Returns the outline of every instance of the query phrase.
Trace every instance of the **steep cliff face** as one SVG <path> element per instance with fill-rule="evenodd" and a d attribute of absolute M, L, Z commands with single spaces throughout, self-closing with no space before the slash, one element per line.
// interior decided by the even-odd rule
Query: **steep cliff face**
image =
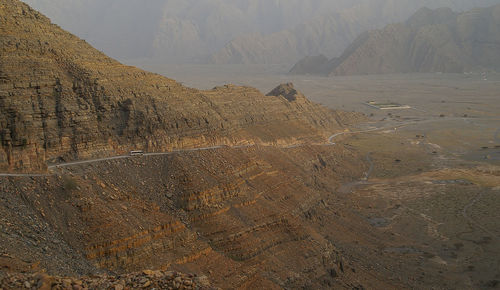
<path fill-rule="evenodd" d="M 217 145 L 246 144 L 250 143 L 273 144 L 308 141 L 319 141 L 328 134 L 341 128 L 338 114 L 310 102 L 290 102 L 281 97 L 268 97 L 254 89 L 229 85 L 208 91 L 200 91 L 184 87 L 172 80 L 131 67 L 125 66 L 107 57 L 83 41 L 50 23 L 49 19 L 18 1 L 9 0 L 1 2 L 0 11 L 0 40 L 2 53 L 0 57 L 0 170 L 44 170 L 47 163 L 121 154 L 132 149 L 141 149 L 149 152 Z"/>
<path fill-rule="evenodd" d="M 435 10 L 424 8 L 415 13 L 406 23 L 392 24 L 381 30 L 376 30 L 360 35 L 344 52 L 340 57 L 331 61 L 327 73 L 334 75 L 374 74 L 421 72 L 441 72 L 458 73 L 475 70 L 500 70 L 500 64 L 500 30 L 500 5 L 489 8 L 476 9 L 462 13 L 454 13 L 450 8 L 443 8 Z"/>

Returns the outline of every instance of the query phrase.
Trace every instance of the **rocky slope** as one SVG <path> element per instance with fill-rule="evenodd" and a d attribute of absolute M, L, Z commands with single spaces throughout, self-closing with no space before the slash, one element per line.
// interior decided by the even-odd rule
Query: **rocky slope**
<path fill-rule="evenodd" d="M 75 277 L 55 277 L 40 273 L 36 274 L 4 273 L 0 273 L 0 287 L 7 289 L 61 289 L 65 290 L 84 289 L 136 289 L 140 288 L 155 289 L 212 289 L 205 277 L 198 277 L 192 274 L 185 275 L 177 272 L 169 272 L 144 270 L 143 272 L 130 274 L 119 276 L 109 276 L 103 275 L 91 277 L 73 278 Z"/>
<path fill-rule="evenodd" d="M 373 274 L 350 263 L 327 237 L 334 229 L 325 230 L 314 221 L 325 213 L 333 214 L 336 209 L 325 205 L 336 202 L 330 191 L 342 182 L 361 176 L 365 166 L 356 153 L 342 146 L 324 146 L 329 135 L 344 129 L 343 124 L 361 117 L 352 113 L 334 112 L 309 101 L 289 83 L 281 85 L 267 95 L 250 88 L 227 85 L 206 92 L 187 88 L 172 80 L 118 63 L 51 23 L 47 18 L 16 0 L 5 0 L 0 5 L 1 78 L 0 111 L 1 171 L 44 171 L 44 175 L 0 175 L 0 276 L 2 287 L 34 286 L 72 289 L 128 286 L 190 288 L 196 283 L 194 277 L 166 272 L 147 272 L 143 269 L 178 271 L 209 277 L 216 287 L 250 289 L 260 288 L 337 287 L 351 288 L 360 285 L 388 285 L 388 281 L 370 278 Z M 142 149 L 148 152 L 194 148 L 201 150 L 180 150 L 166 154 L 105 160 L 48 168 L 47 164 L 123 154 L 132 149 Z M 19 272 L 46 272 L 53 276 L 32 276 Z M 242 145 L 231 147 L 205 148 L 212 145 Z"/>
<path fill-rule="evenodd" d="M 200 91 L 184 87 L 172 80 L 120 64 L 94 49 L 84 41 L 51 24 L 47 18 L 18 1 L 11 0 L 2 2 L 0 14 L 3 20 L 0 29 L 1 54 L 0 59 L 0 170 L 44 170 L 49 163 L 122 154 L 133 149 L 139 149 L 149 152 L 220 145 L 265 144 L 287 144 L 301 142 L 323 142 L 325 136 L 341 129 L 341 115 L 303 99 L 293 103 L 281 97 L 266 96 L 254 89 L 229 85 L 215 88 L 209 91 Z"/>
<path fill-rule="evenodd" d="M 445 8 L 434 10 L 423 8 L 413 15 L 406 23 L 392 24 L 381 30 L 377 30 L 361 34 L 339 58 L 333 59 L 325 65 L 320 65 L 320 69 L 332 75 L 372 74 L 389 73 L 432 72 L 441 72 L 458 73 L 482 70 L 500 70 L 500 64 L 500 30 L 500 6 L 497 5 L 489 8 L 477 9 L 462 13 L 455 13 L 450 9 Z M 317 67 L 310 72 L 319 71 Z"/>
<path fill-rule="evenodd" d="M 415 241 L 390 229 L 378 230 L 366 220 L 377 216 L 360 214 L 361 206 L 381 206 L 389 210 L 409 212 L 397 201 L 351 203 L 349 191 L 372 171 L 370 167 L 400 174 L 421 174 L 424 148 L 403 136 L 389 146 L 376 140 L 367 144 L 367 152 L 338 140 L 337 144 L 325 144 L 325 136 L 344 129 L 341 125 L 360 117 L 354 113 L 333 112 L 310 102 L 291 84 L 280 85 L 266 96 L 253 89 L 228 85 L 208 91 L 190 90 L 171 80 L 122 65 L 93 49 L 86 43 L 54 26 L 43 16 L 15 0 L 3 0 L 0 5 L 1 76 L 0 115 L 3 169 L 42 169 L 49 162 L 115 155 L 136 148 L 152 151 L 189 148 L 168 153 L 95 160 L 52 167 L 43 174 L 0 175 L 0 288 L 82 289 L 170 288 L 183 289 L 214 286 L 226 289 L 429 289 L 433 287 L 457 288 L 456 276 L 440 275 L 451 268 L 463 277 L 463 268 L 446 266 L 425 259 L 435 256 L 431 253 L 406 255 L 386 249 L 414 245 Z M 375 149 L 393 154 L 375 166 L 368 153 Z M 400 155 L 417 162 L 392 162 Z M 425 224 L 416 223 L 418 230 L 426 231 Z M 205 147 L 212 144 L 242 145 Z M 409 231 L 406 220 L 400 222 Z M 420 220 L 411 214 L 409 220 Z M 443 241 L 431 239 L 441 246 Z M 398 183 L 401 189 L 408 183 Z"/>
<path fill-rule="evenodd" d="M 179 151 L 163 154 L 121 158 L 63 165 L 51 168 L 41 175 L 0 175 L 0 280 L 2 287 L 35 287 L 61 289 L 144 287 L 148 289 L 170 286 L 175 289 L 187 289 L 204 285 L 206 275 L 214 286 L 230 289 L 326 288 L 330 287 L 351 289 L 355 287 L 399 288 L 400 282 L 389 281 L 384 275 L 344 255 L 337 245 L 339 236 L 346 234 L 346 222 L 362 219 L 338 206 L 341 197 L 333 193 L 341 184 L 358 179 L 367 167 L 358 154 L 347 146 L 325 146 L 326 136 L 344 129 L 341 125 L 360 117 L 352 113 L 333 112 L 310 102 L 290 84 L 280 85 L 266 96 L 253 89 L 228 85 L 204 92 L 186 88 L 172 80 L 122 65 L 91 48 L 88 44 L 53 25 L 45 17 L 16 0 L 5 0 L 0 5 L 1 77 L 0 114 L 2 154 L 2 170 L 44 170 L 47 163 L 120 154 L 132 149 L 155 151 L 223 145 L 242 145 Z M 370 226 L 359 222 L 360 231 L 366 231 Z M 24 272 L 47 272 L 41 276 Z"/>
<path fill-rule="evenodd" d="M 343 182 L 361 176 L 365 166 L 356 154 L 342 147 L 310 146 L 286 149 L 272 147 L 228 148 L 180 153 L 169 156 L 156 156 L 109 161 L 68 167 L 44 177 L 3 177 L 0 187 L 3 194 L 0 204 L 2 220 L 0 231 L 0 252 L 56 275 L 93 275 L 105 270 L 120 274 L 147 269 L 166 269 L 208 276 L 215 286 L 233 289 L 323 287 L 334 286 L 348 288 L 363 284 L 385 285 L 384 280 L 370 278 L 371 270 L 365 270 L 345 259 L 334 243 L 335 228 L 342 227 L 343 219 L 331 190 Z M 318 221 L 339 213 L 338 220 Z"/>

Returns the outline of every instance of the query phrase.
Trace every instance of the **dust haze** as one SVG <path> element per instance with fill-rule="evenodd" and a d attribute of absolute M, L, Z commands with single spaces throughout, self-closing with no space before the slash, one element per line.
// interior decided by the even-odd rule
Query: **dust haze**
<path fill-rule="evenodd" d="M 248 0 L 183 0 L 152 0 L 148 1 L 130 0 L 26 0 L 25 2 L 50 17 L 52 21 L 87 41 L 110 56 L 123 61 L 141 59 L 160 61 L 170 64 L 200 63 L 205 64 L 286 64 L 291 66 L 300 59 L 308 55 L 324 54 L 329 58 L 336 57 L 361 33 L 367 30 L 381 28 L 388 24 L 404 21 L 419 9 L 425 7 L 431 8 L 448 7 L 458 12 L 478 7 L 485 7 L 500 3 L 498 0 L 355 0 L 351 1 L 337 0 L 288 0 L 284 1 Z"/>

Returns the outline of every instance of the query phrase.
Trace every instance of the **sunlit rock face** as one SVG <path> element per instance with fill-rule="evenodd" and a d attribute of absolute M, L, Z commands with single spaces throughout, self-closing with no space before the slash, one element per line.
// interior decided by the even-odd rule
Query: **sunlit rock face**
<path fill-rule="evenodd" d="M 3 2 L 0 12 L 3 20 L 0 32 L 2 54 L 0 58 L 1 88 L 0 118 L 1 132 L 0 167 L 4 170 L 44 170 L 47 164 L 123 154 L 136 148 L 149 152 L 161 152 L 175 149 L 205 147 L 219 145 L 270 144 L 291 144 L 299 142 L 322 142 L 327 135 L 342 128 L 341 120 L 357 119 L 358 115 L 337 113 L 311 102 L 291 103 L 284 98 L 270 98 L 255 89 L 230 85 L 217 87 L 209 91 L 203 91 L 187 88 L 172 80 L 131 67 L 125 66 L 97 51 L 84 41 L 51 24 L 47 18 L 18 1 Z"/>

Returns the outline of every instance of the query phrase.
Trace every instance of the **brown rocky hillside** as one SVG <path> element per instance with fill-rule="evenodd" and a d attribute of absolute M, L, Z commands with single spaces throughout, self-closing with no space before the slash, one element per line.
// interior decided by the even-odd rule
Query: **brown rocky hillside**
<path fill-rule="evenodd" d="M 201 289 L 215 287 L 226 289 L 426 289 L 436 288 L 455 289 L 466 278 L 460 267 L 435 262 L 438 251 L 425 246 L 420 254 L 410 231 L 428 231 L 425 222 L 409 228 L 407 221 L 421 221 L 413 215 L 404 215 L 408 211 L 403 200 L 378 201 L 357 194 L 353 189 L 362 183 L 367 194 L 403 195 L 406 201 L 408 183 L 397 178 L 398 194 L 383 180 L 366 181 L 374 169 L 384 175 L 422 174 L 422 168 L 431 168 L 430 160 L 418 153 L 425 149 L 410 145 L 412 139 L 373 135 L 373 139 L 339 137 L 335 144 L 325 144 L 328 136 L 343 129 L 343 125 L 361 118 L 358 114 L 332 111 L 311 102 L 290 84 L 282 84 L 265 96 L 254 89 L 229 85 L 203 91 L 186 88 L 172 80 L 120 64 L 97 51 L 81 40 L 52 25 L 48 19 L 16 0 L 3 0 L 0 4 L 0 78 L 0 142 L 0 289 Z M 370 221 L 378 217 L 371 209 L 378 206 L 403 215 L 395 229 L 377 229 Z M 115 156 L 133 149 L 161 153 L 139 156 Z M 40 174 L 4 174 L 14 170 L 45 171 Z M 415 161 L 394 163 L 396 154 Z M 441 245 L 445 242 L 429 236 L 430 242 Z M 366 152 L 355 143 L 368 142 Z M 377 138 L 392 138 L 393 142 L 381 143 Z M 415 249 L 407 255 L 396 250 Z M 97 160 L 87 159 L 106 156 L 116 157 Z M 372 159 L 373 151 L 383 151 Z M 427 196 L 428 186 L 420 193 Z M 477 194 L 476 187 L 467 189 Z M 408 178 L 415 185 L 414 175 Z"/>
<path fill-rule="evenodd" d="M 122 154 L 133 149 L 155 152 L 217 145 L 266 144 L 285 144 L 310 141 L 323 142 L 325 136 L 341 129 L 340 115 L 304 99 L 293 103 L 281 97 L 266 96 L 254 89 L 228 85 L 205 92 L 187 88 L 170 79 L 120 64 L 94 49 L 84 41 L 51 24 L 50 20 L 19 1 L 2 1 L 0 8 L 0 40 L 1 44 L 0 67 L 0 170 L 45 170 L 47 162 L 52 163 Z"/>
<path fill-rule="evenodd" d="M 254 89 L 227 85 L 205 92 L 187 88 L 172 80 L 118 63 L 51 23 L 48 19 L 17 0 L 7 0 L 0 3 L 1 79 L 0 111 L 1 171 L 46 171 L 40 175 L 0 175 L 0 287 L 4 288 L 79 289 L 86 287 L 93 289 L 129 287 L 187 289 L 209 284 L 205 276 L 216 287 L 231 289 L 328 288 L 352 288 L 362 285 L 383 287 L 395 285 L 375 272 L 344 255 L 332 241 L 336 233 L 344 232 L 346 218 L 332 189 L 361 176 L 366 166 L 357 153 L 344 146 L 325 146 L 327 137 L 361 116 L 352 113 L 334 112 L 309 101 L 290 84 L 281 85 L 266 96 Z M 178 151 L 165 154 L 105 160 L 47 168 L 52 163 L 119 155 L 136 148 L 149 152 L 206 147 L 214 145 L 241 145 Z"/>

